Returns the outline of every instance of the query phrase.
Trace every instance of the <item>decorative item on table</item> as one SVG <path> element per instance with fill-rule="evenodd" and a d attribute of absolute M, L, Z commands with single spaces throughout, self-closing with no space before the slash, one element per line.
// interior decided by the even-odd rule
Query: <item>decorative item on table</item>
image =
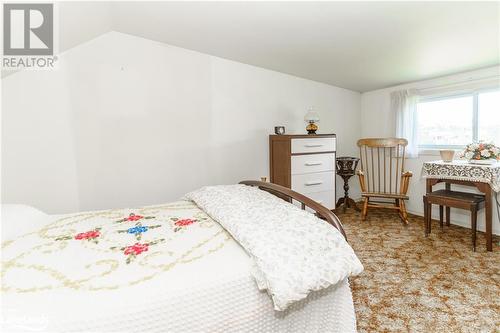
<path fill-rule="evenodd" d="M 493 164 L 500 160 L 500 148 L 496 146 L 492 143 L 486 143 L 481 141 L 476 143 L 472 143 L 466 146 L 465 150 L 462 152 L 461 157 L 465 159 L 470 163 L 477 164 L 484 164 L 486 165 Z"/>
<path fill-rule="evenodd" d="M 315 134 L 318 129 L 318 126 L 316 125 L 320 120 L 318 113 L 314 111 L 313 107 L 310 107 L 304 118 L 304 119 L 308 124 L 306 128 L 307 131 L 309 135 Z"/>
<path fill-rule="evenodd" d="M 452 162 L 455 152 L 454 150 L 440 150 L 440 155 L 443 162 Z"/>
<path fill-rule="evenodd" d="M 267 182 L 267 177 L 262 177 L 260 178 L 262 182 Z"/>
<path fill-rule="evenodd" d="M 284 135 L 285 133 L 285 127 L 283 126 L 275 126 L 274 129 L 275 134 L 280 135 Z"/>

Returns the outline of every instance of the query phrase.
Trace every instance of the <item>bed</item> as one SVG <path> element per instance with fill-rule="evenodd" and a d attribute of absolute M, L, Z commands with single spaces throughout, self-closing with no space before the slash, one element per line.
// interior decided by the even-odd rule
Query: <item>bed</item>
<path fill-rule="evenodd" d="M 121 209 L 50 216 L 32 230 L 18 237 L 2 242 L 2 331 L 90 332 L 356 332 L 356 321 L 348 277 L 361 273 L 362 267 L 345 240 L 341 223 L 328 209 L 293 191 L 273 184 L 251 181 L 228 187 L 212 187 L 190 194 L 180 201 L 135 209 Z M 331 252 L 335 268 L 329 272 L 313 258 L 308 258 L 291 247 L 285 249 L 286 238 L 297 237 L 301 229 L 286 231 L 287 220 L 317 219 L 305 227 L 317 224 L 319 235 L 326 234 L 337 244 Z M 297 271 L 311 265 L 320 267 L 318 276 Z M 297 201 L 303 210 L 309 207 L 324 221 L 282 200 L 277 196 L 290 202 Z M 291 251 L 286 257 L 279 253 L 283 249 Z M 264 231 L 265 240 L 256 241 Z M 301 248 L 308 250 L 302 243 Z"/>

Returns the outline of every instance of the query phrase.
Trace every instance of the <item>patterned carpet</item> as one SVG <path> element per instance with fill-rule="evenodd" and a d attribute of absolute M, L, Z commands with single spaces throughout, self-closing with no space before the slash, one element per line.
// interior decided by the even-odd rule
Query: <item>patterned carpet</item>
<path fill-rule="evenodd" d="M 363 274 L 351 280 L 357 316 L 359 332 L 500 332 L 500 254 L 499 237 L 495 237 L 493 252 L 487 253 L 485 247 L 485 238 L 483 233 L 478 233 L 477 253 L 472 252 L 471 237 L 470 230 L 456 226 L 445 227 L 441 231 L 437 221 L 433 221 L 433 229 L 430 238 L 424 238 L 423 218 L 416 216 L 409 216 L 409 226 L 402 225 L 396 213 L 386 210 L 370 210 L 366 221 L 361 221 L 359 213 L 349 210 L 344 214 L 338 214 L 345 228 L 349 242 L 357 253 L 365 268 Z"/>

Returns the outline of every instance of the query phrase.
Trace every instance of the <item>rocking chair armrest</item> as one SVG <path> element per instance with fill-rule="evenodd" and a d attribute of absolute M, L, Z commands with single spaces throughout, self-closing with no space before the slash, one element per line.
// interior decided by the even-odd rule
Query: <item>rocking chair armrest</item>
<path fill-rule="evenodd" d="M 366 190 L 365 175 L 363 171 L 359 170 L 355 173 L 358 175 L 361 189 L 362 192 L 365 192 Z"/>
<path fill-rule="evenodd" d="M 409 178 L 413 176 L 413 173 L 411 171 L 407 171 L 403 173 L 402 172 L 402 177 L 407 177 Z"/>
<path fill-rule="evenodd" d="M 403 173 L 402 174 L 401 193 L 405 195 L 406 195 L 409 187 L 410 178 L 413 176 L 413 173 L 409 171 Z"/>

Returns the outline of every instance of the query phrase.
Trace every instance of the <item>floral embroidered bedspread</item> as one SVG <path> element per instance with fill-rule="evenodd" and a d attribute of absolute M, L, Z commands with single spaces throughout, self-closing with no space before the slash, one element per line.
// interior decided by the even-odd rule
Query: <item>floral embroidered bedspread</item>
<path fill-rule="evenodd" d="M 65 289 L 89 291 L 112 290 L 140 284 L 181 265 L 185 265 L 218 251 L 224 247 L 231 238 L 222 227 L 211 219 L 193 203 L 189 201 L 181 201 L 163 205 L 146 207 L 133 210 L 129 209 L 88 212 L 64 215 L 35 232 L 2 243 L 2 292 L 30 293 L 48 290 Z"/>
<path fill-rule="evenodd" d="M 337 229 L 314 215 L 280 199 L 269 193 L 250 186 L 240 185 L 228 185 L 226 186 L 209 186 L 187 194 L 186 197 L 193 201 L 215 220 L 223 226 L 245 250 L 254 261 L 253 274 L 260 289 L 267 291 L 273 300 L 275 310 L 284 310 L 293 303 L 307 297 L 310 292 L 328 288 L 347 278 L 362 273 L 363 267 L 352 249 Z"/>

